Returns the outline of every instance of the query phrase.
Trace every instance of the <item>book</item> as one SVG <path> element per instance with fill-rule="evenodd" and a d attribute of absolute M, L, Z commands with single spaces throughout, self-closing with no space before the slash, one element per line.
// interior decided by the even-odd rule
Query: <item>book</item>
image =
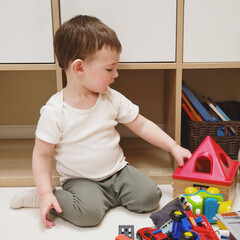
<path fill-rule="evenodd" d="M 207 97 L 207 100 L 210 101 L 208 102 L 212 104 L 212 107 L 210 106 L 218 115 L 223 121 L 231 121 L 230 119 L 218 105 L 209 97 Z M 219 113 L 219 114 L 217 113 L 218 111 Z"/>
<path fill-rule="evenodd" d="M 197 121 L 203 121 L 202 117 L 197 114 L 197 113 L 192 106 L 185 96 L 183 92 L 182 94 L 182 98 L 184 102 L 187 106 L 189 109 L 189 110 L 194 117 Z"/>
<path fill-rule="evenodd" d="M 183 82 L 182 86 L 182 90 L 183 94 L 184 94 L 191 104 L 200 115 L 204 121 L 218 121 L 218 119 L 214 119 L 214 117 L 210 114 L 199 100 L 187 85 Z M 217 136 L 223 136 L 225 135 L 224 130 L 222 127 L 218 127 L 217 130 Z"/>
<path fill-rule="evenodd" d="M 204 100 L 208 105 L 217 115 L 220 119 L 220 120 L 225 121 L 230 121 L 230 119 L 222 110 L 217 104 L 212 101 L 210 97 L 204 97 Z M 228 129 L 228 134 L 230 135 L 234 135 L 235 131 L 233 127 L 228 127 L 230 128 L 230 132 Z"/>
<path fill-rule="evenodd" d="M 214 120 L 212 116 L 210 114 L 205 108 L 195 95 L 185 83 L 183 83 L 182 86 L 182 90 L 184 94 L 188 99 L 189 101 L 192 105 L 198 112 L 205 121 L 212 121 Z"/>
<path fill-rule="evenodd" d="M 193 114 L 192 114 L 188 108 L 185 103 L 182 103 L 182 106 L 185 111 L 189 117 L 192 121 L 196 121 L 196 119 Z"/>

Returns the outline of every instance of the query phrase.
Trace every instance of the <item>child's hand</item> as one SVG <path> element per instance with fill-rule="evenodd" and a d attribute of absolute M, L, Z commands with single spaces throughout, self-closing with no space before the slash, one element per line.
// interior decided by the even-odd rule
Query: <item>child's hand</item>
<path fill-rule="evenodd" d="M 176 159 L 179 166 L 182 167 L 184 164 L 184 160 L 189 159 L 191 156 L 192 155 L 190 151 L 189 150 L 184 148 L 179 145 L 175 145 L 171 150 L 171 153 L 175 159 Z"/>
<path fill-rule="evenodd" d="M 47 216 L 49 211 L 53 208 L 59 213 L 63 212 L 56 198 L 53 193 L 47 193 L 43 195 L 42 195 L 40 199 L 41 199 L 40 206 L 40 212 L 41 220 L 46 227 L 50 227 L 55 226 L 55 225 L 54 221 L 48 219 Z"/>

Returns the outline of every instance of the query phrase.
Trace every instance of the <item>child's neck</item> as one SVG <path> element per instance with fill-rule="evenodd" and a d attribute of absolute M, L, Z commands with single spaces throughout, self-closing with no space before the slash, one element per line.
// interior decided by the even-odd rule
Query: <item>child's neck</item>
<path fill-rule="evenodd" d="M 65 102 L 72 107 L 78 109 L 82 110 L 86 110 L 91 108 L 95 105 L 98 98 L 98 93 L 95 93 L 83 88 L 81 87 L 83 86 L 77 86 L 73 84 L 70 83 L 64 88 L 63 93 L 63 101 Z"/>

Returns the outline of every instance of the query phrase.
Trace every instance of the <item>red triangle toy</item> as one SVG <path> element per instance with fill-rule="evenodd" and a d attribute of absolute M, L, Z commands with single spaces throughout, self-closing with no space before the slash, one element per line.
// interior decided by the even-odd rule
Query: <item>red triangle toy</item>
<path fill-rule="evenodd" d="M 177 179 L 200 182 L 216 184 L 221 185 L 225 185 L 229 186 L 231 185 L 239 166 L 239 161 L 233 161 L 221 148 L 210 136 L 207 136 L 195 151 L 190 158 L 183 167 L 178 167 L 172 175 L 173 179 Z"/>

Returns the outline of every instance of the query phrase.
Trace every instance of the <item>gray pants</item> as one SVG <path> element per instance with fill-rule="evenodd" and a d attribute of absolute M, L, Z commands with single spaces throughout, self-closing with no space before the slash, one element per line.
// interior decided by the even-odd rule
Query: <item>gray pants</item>
<path fill-rule="evenodd" d="M 157 207 L 162 194 L 161 191 L 155 183 L 146 175 L 132 166 L 128 165 L 127 166 L 112 176 L 102 181 L 97 182 L 87 179 L 73 179 L 69 180 L 63 185 L 62 190 L 53 191 L 58 200 L 63 212 L 60 214 L 53 210 L 54 213 L 68 221 L 78 226 L 86 227 L 89 226 L 93 226 L 99 223 L 108 209 L 119 206 L 125 207 L 131 211 L 138 213 L 152 211 Z"/>

